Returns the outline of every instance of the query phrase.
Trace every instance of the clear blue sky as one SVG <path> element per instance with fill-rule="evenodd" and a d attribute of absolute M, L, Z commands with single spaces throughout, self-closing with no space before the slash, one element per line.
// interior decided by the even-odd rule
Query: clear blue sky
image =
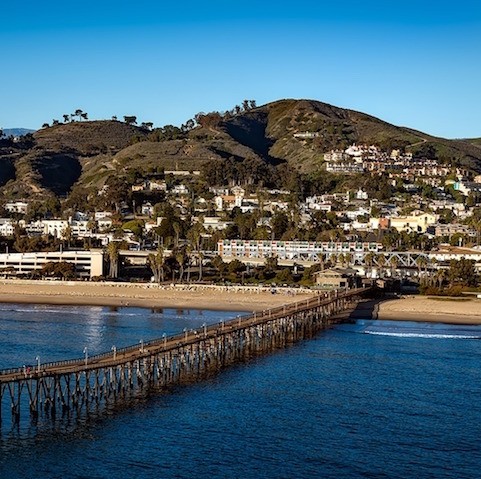
<path fill-rule="evenodd" d="M 178 1 L 164 5 L 164 1 L 86 0 L 21 1 L 7 0 L 0 10 L 0 127 L 37 127 L 81 107 L 93 120 L 135 114 L 139 121 L 152 121 L 157 126 L 182 123 L 199 111 L 226 110 L 245 99 L 254 99 L 260 104 L 284 98 L 310 98 L 365 112 L 395 124 L 407 126 L 444 137 L 481 137 L 481 2 L 477 0 L 444 1 L 403 0 L 323 2 L 307 0 L 298 2 L 235 0 Z"/>

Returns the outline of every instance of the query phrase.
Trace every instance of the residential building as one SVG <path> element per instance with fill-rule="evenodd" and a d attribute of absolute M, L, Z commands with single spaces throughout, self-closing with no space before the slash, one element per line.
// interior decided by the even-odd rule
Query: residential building
<path fill-rule="evenodd" d="M 28 203 L 21 201 L 16 201 L 14 202 L 8 202 L 4 205 L 4 209 L 8 212 L 12 213 L 25 214 L 27 213 L 28 205 Z"/>

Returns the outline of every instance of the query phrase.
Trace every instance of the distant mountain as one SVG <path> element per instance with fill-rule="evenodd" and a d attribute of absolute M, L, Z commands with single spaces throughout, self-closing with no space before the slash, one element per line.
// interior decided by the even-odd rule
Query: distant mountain
<path fill-rule="evenodd" d="M 245 111 L 221 115 L 215 112 L 198 117 L 200 125 L 189 131 L 171 128 L 169 135 L 160 129 L 152 131 L 118 121 L 80 121 L 52 126 L 34 132 L 32 140 L 14 143 L 0 150 L 0 192 L 7 197 L 27 197 L 33 194 L 37 197 L 47 194 L 66 195 L 76 184 L 97 192 L 111 178 L 123 179 L 130 183 L 139 177 L 163 170 L 200 170 L 204 166 L 217 171 L 222 179 L 229 171 L 232 178 L 239 169 L 282 176 L 286 174 L 287 169 L 309 174 L 324 169 L 323 153 L 355 143 L 376 145 L 387 151 L 396 148 L 403 148 L 425 158 L 436 157 L 445 164 L 464 167 L 475 172 L 481 172 L 481 143 L 479 139 L 450 140 L 436 137 L 409 128 L 395 126 L 367 114 L 311 100 L 281 100 Z M 251 181 L 257 181 L 254 173 Z"/>
<path fill-rule="evenodd" d="M 24 128 L 6 128 L 4 129 L 3 130 L 4 136 L 12 136 L 16 137 L 25 135 L 29 133 L 33 133 L 37 130 L 33 130 Z"/>

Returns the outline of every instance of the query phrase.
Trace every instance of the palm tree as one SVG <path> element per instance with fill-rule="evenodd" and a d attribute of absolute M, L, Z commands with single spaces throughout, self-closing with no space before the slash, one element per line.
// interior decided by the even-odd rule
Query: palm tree
<path fill-rule="evenodd" d="M 164 263 L 165 265 L 164 248 L 160 246 L 155 254 L 153 253 L 149 254 L 148 259 L 148 263 L 152 271 L 154 276 L 154 280 L 159 284 L 164 281 Z"/>
<path fill-rule="evenodd" d="M 345 263 L 345 255 L 343 253 L 339 253 L 337 259 L 338 263 L 339 262 L 343 267 Z"/>
<path fill-rule="evenodd" d="M 366 276 L 368 276 L 367 272 L 371 273 L 374 262 L 375 255 L 371 251 L 364 256 L 364 261 L 366 272 Z"/>
<path fill-rule="evenodd" d="M 62 239 L 66 240 L 67 242 L 67 247 L 70 248 L 71 241 L 73 236 L 73 232 L 71 227 L 69 226 L 67 226 L 62 230 L 61 235 Z"/>
<path fill-rule="evenodd" d="M 179 282 L 182 282 L 185 266 L 187 261 L 187 257 L 186 250 L 184 247 L 176 249 L 174 256 L 179 266 Z"/>
<path fill-rule="evenodd" d="M 350 267 L 353 261 L 353 254 L 349 252 L 347 253 L 345 253 L 344 256 L 345 265 L 348 267 Z"/>
<path fill-rule="evenodd" d="M 175 234 L 175 237 L 174 248 L 176 248 L 178 247 L 180 231 L 181 231 L 181 227 L 179 223 L 177 222 L 173 222 L 172 226 L 174 230 Z"/>
<path fill-rule="evenodd" d="M 423 268 L 425 269 L 428 263 L 426 258 L 427 257 L 419 255 L 415 262 L 418 268 L 418 276 L 420 279 L 420 284 L 421 282 L 421 276 L 422 278 L 421 272 Z"/>
<path fill-rule="evenodd" d="M 332 254 L 329 256 L 329 260 L 330 262 L 332 267 L 335 267 L 337 264 L 338 260 L 338 256 L 336 254 Z"/>
<path fill-rule="evenodd" d="M 201 252 L 202 235 L 205 231 L 203 224 L 203 219 L 204 218 L 200 217 L 198 222 L 193 226 L 189 232 L 189 238 L 194 249 L 194 255 L 197 257 L 199 265 L 199 281 L 201 280 L 202 274 L 202 262 L 203 256 Z"/>
<path fill-rule="evenodd" d="M 379 268 L 379 277 L 383 277 L 384 275 L 384 269 L 386 265 L 386 256 L 383 254 L 381 253 L 377 255 L 376 260 L 377 264 Z"/>
<path fill-rule="evenodd" d="M 198 279 L 200 283 L 202 281 L 203 273 L 203 263 L 204 255 L 202 251 L 198 251 L 197 255 L 198 259 L 199 271 L 199 277 Z"/>
<path fill-rule="evenodd" d="M 398 258 L 395 256 L 391 256 L 391 257 L 389 260 L 389 264 L 391 271 L 391 277 L 394 277 L 394 273 L 398 266 Z"/>
<path fill-rule="evenodd" d="M 192 246 L 190 245 L 186 245 L 184 249 L 185 249 L 185 263 L 187 267 L 187 282 L 190 283 L 190 278 L 192 261 L 193 253 Z"/>
<path fill-rule="evenodd" d="M 117 278 L 118 274 L 119 254 L 122 244 L 121 242 L 117 241 L 111 241 L 107 246 L 107 251 L 109 258 L 110 263 L 109 272 L 109 276 L 112 278 Z"/>
<path fill-rule="evenodd" d="M 448 276 L 447 271 L 446 269 L 442 268 L 443 269 L 439 269 L 436 274 L 436 279 L 438 283 L 438 288 L 441 289 L 445 280 L 446 280 Z"/>
<path fill-rule="evenodd" d="M 318 255 L 321 271 L 324 271 L 325 266 L 326 254 L 324 253 L 319 253 Z"/>
<path fill-rule="evenodd" d="M 438 260 L 435 258 L 429 258 L 428 261 L 430 268 L 429 280 L 430 284 L 434 286 L 435 282 L 436 282 L 436 277 L 434 273 L 434 271 L 438 269 Z"/>

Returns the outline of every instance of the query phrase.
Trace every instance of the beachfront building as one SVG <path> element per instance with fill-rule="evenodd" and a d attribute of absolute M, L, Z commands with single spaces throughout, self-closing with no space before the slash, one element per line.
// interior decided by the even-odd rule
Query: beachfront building
<path fill-rule="evenodd" d="M 53 262 L 66 262 L 74 264 L 78 277 L 85 278 L 90 278 L 103 275 L 103 255 L 101 251 L 66 251 L 60 252 L 41 252 L 19 253 L 0 254 L 0 270 L 11 271 L 19 275 L 27 275 L 36 270 L 41 270 L 46 263 Z"/>
<path fill-rule="evenodd" d="M 320 254 L 328 258 L 333 255 L 346 254 L 351 254 L 353 260 L 362 259 L 366 253 L 378 253 L 382 248 L 382 244 L 375 242 L 320 242 L 298 241 L 280 241 L 258 240 L 222 240 L 218 242 L 218 253 L 220 257 L 253 258 L 260 259 L 274 256 L 281 260 L 320 261 Z"/>
<path fill-rule="evenodd" d="M 361 283 L 356 270 L 349 268 L 333 268 L 327 270 L 319 271 L 314 273 L 315 283 L 317 287 L 321 289 L 332 290 L 359 287 Z"/>

